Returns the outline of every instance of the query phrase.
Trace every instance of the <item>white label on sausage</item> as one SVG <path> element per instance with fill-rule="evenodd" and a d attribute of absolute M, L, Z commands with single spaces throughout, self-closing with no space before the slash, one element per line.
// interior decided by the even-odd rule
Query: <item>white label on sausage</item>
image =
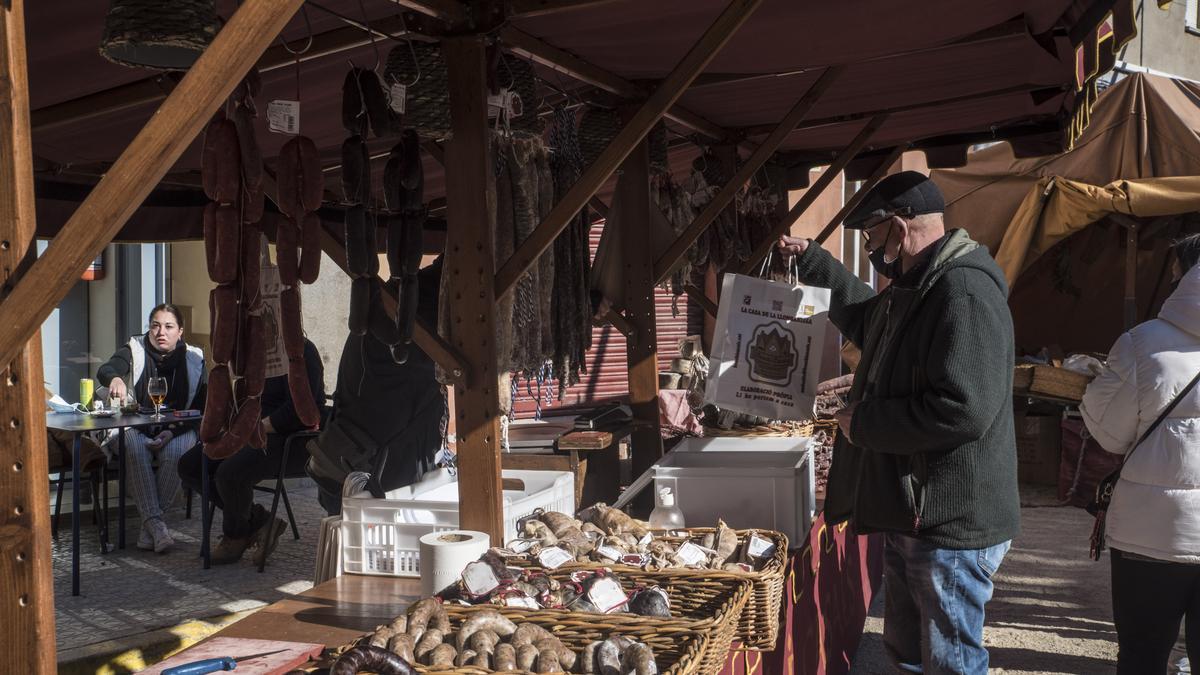
<path fill-rule="evenodd" d="M 622 607 L 629 601 L 620 583 L 611 577 L 603 577 L 595 581 L 589 589 L 588 596 L 592 603 L 603 613 L 610 613 Z"/>
<path fill-rule="evenodd" d="M 294 135 L 299 134 L 299 125 L 300 105 L 299 101 L 281 100 L 273 100 L 267 103 L 267 117 L 269 130 L 274 133 L 280 133 Z"/>
<path fill-rule="evenodd" d="M 762 558 L 773 556 L 776 550 L 776 545 L 768 540 L 753 533 L 749 541 L 747 550 L 749 557 Z"/>
<path fill-rule="evenodd" d="M 622 552 L 614 547 L 605 545 L 597 548 L 596 552 L 600 555 L 615 562 L 620 560 L 623 555 Z"/>
<path fill-rule="evenodd" d="M 476 597 L 485 595 L 499 587 L 500 583 L 495 573 L 487 563 L 482 561 L 475 561 L 468 564 L 460 575 L 468 594 Z"/>
<path fill-rule="evenodd" d="M 534 539 L 514 539 L 508 543 L 507 548 L 515 553 L 523 553 L 529 550 L 538 541 Z"/>
<path fill-rule="evenodd" d="M 405 113 L 406 103 L 406 85 L 399 83 L 393 83 L 389 91 L 389 104 L 392 110 L 401 114 Z"/>
<path fill-rule="evenodd" d="M 648 532 L 639 540 L 638 545 L 643 548 L 648 546 L 652 541 L 652 534 Z"/>
<path fill-rule="evenodd" d="M 703 565 L 707 560 L 707 557 L 701 548 L 690 542 L 684 542 L 676 552 L 677 557 L 687 566 Z"/>
<path fill-rule="evenodd" d="M 559 547 L 549 547 L 541 551 L 538 556 L 539 563 L 546 569 L 556 569 L 566 563 L 574 560 L 574 556 L 567 551 Z"/>
<path fill-rule="evenodd" d="M 522 594 L 520 595 L 510 595 L 505 598 L 505 605 L 511 607 L 519 607 L 534 610 L 542 609 L 540 605 L 533 599 L 526 595 Z"/>

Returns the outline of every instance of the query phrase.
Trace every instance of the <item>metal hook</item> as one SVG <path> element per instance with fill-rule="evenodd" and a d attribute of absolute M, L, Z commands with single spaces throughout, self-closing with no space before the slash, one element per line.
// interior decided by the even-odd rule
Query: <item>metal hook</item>
<path fill-rule="evenodd" d="M 290 48 L 286 40 L 280 34 L 280 41 L 283 48 L 289 53 L 298 57 L 308 52 L 312 47 L 314 39 L 314 34 L 309 17 L 306 6 L 302 5 L 301 9 L 308 34 L 306 45 L 298 51 L 295 51 Z"/>
<path fill-rule="evenodd" d="M 379 48 L 375 38 L 375 31 L 371 28 L 367 14 L 362 0 L 358 0 L 358 4 L 363 18 L 363 23 L 371 45 L 375 54 L 375 64 L 371 70 L 378 75 L 382 62 Z"/>

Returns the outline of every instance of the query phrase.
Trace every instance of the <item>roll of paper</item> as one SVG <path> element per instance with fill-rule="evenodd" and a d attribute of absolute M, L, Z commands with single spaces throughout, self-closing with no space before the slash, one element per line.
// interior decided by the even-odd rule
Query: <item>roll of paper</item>
<path fill-rule="evenodd" d="M 420 571 L 422 595 L 426 597 L 436 594 L 455 583 L 467 565 L 482 556 L 490 547 L 490 538 L 486 533 L 462 530 L 452 530 L 426 534 L 420 538 Z"/>

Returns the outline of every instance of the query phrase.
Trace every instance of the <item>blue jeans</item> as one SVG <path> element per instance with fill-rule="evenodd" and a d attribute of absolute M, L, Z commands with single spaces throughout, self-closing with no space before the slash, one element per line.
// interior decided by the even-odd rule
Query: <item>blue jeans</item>
<path fill-rule="evenodd" d="M 902 672 L 933 674 L 985 674 L 988 669 L 989 654 L 983 644 L 984 609 L 993 592 L 992 578 L 1012 543 L 1006 542 L 982 549 L 962 550 L 940 548 L 916 538 L 898 534 L 888 534 L 885 546 L 885 618 L 884 641 L 890 661 Z"/>

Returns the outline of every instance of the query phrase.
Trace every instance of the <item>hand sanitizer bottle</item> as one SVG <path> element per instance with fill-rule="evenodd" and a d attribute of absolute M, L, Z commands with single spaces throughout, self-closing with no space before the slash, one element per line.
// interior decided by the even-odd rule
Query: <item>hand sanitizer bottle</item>
<path fill-rule="evenodd" d="M 650 515 L 649 521 L 651 530 L 661 531 L 681 528 L 685 527 L 685 523 L 683 513 L 677 505 L 674 493 L 670 487 L 662 487 L 658 494 L 659 498 L 656 506 Z"/>

